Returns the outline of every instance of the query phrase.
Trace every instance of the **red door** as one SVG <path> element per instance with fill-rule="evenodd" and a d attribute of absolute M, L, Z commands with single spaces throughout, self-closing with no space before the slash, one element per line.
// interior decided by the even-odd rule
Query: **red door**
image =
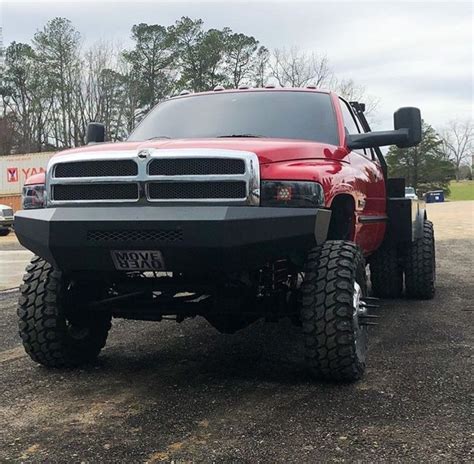
<path fill-rule="evenodd" d="M 366 255 L 376 250 L 383 240 L 387 220 L 386 211 L 386 200 L 385 183 L 381 166 L 371 149 L 351 151 L 348 157 L 353 173 L 353 182 L 355 201 L 355 233 L 354 240 L 362 249 Z M 362 132 L 359 124 L 348 103 L 340 98 L 340 105 L 344 123 L 347 133 L 358 133 Z"/>

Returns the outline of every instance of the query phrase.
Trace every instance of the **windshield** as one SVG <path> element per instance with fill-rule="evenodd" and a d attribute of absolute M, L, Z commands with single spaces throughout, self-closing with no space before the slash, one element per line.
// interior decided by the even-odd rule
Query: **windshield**
<path fill-rule="evenodd" d="M 405 190 L 405 194 L 415 194 L 415 191 L 413 187 L 406 187 Z"/>
<path fill-rule="evenodd" d="M 128 141 L 142 141 L 154 138 L 191 138 L 242 137 L 260 137 L 302 139 L 338 145 L 337 125 L 333 107 L 329 94 L 312 92 L 284 91 L 269 91 L 267 92 L 235 92 L 200 95 L 168 100 L 155 107 L 129 137 Z"/>

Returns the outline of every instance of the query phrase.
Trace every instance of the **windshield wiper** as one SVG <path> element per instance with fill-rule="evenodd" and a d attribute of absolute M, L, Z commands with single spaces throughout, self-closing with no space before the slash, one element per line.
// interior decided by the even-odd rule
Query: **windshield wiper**
<path fill-rule="evenodd" d="M 238 138 L 238 137 L 247 138 L 265 138 L 266 136 L 255 134 L 228 134 L 230 135 L 225 135 L 217 136 L 217 138 L 229 138 L 233 137 Z M 162 135 L 158 136 L 156 136 L 146 139 L 147 141 L 159 139 L 171 139 L 173 138 L 168 136 Z"/>
<path fill-rule="evenodd" d="M 241 137 L 244 138 L 265 138 L 266 136 L 255 134 L 231 134 L 229 135 L 222 135 L 217 137 L 220 138 Z"/>

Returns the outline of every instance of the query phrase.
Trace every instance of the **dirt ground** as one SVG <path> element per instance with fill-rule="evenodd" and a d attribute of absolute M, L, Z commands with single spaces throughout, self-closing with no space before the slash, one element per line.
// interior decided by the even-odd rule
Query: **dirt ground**
<path fill-rule="evenodd" d="M 0 293 L 0 462 L 96 463 L 217 462 L 474 462 L 474 434 L 472 415 L 472 376 L 474 293 L 474 201 L 428 205 L 428 214 L 435 224 L 438 266 L 437 296 L 433 301 L 385 300 L 380 310 L 380 325 L 372 330 L 367 373 L 363 380 L 350 386 L 313 382 L 304 375 L 299 330 L 285 321 L 275 324 L 257 323 L 233 336 L 220 335 L 202 319 L 187 320 L 182 324 L 115 321 L 107 346 L 96 363 L 79 370 L 50 370 L 37 366 L 25 356 L 17 336 L 15 309 L 18 294 L 14 291 Z M 0 240 L 0 250 L 16 247 Z"/>
<path fill-rule="evenodd" d="M 429 219 L 433 221 L 436 226 L 436 238 L 441 240 L 456 239 L 474 239 L 474 201 L 459 201 L 457 202 L 431 203 L 426 205 Z"/>

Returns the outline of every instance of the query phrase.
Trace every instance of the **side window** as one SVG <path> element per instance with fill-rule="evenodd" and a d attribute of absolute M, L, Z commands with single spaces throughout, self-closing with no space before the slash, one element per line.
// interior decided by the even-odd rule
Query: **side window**
<path fill-rule="evenodd" d="M 346 128 L 349 134 L 353 134 L 361 132 L 357 123 L 347 105 L 343 100 L 340 100 L 340 103 L 342 111 L 345 128 Z"/>
<path fill-rule="evenodd" d="M 349 108 L 345 101 L 341 100 L 340 101 L 345 126 L 349 133 L 359 133 L 364 132 L 360 128 L 360 124 Z M 376 160 L 375 154 L 371 148 L 369 149 L 364 149 L 362 150 L 365 156 L 373 160 Z"/>
<path fill-rule="evenodd" d="M 376 156 L 373 148 L 368 148 L 370 149 L 365 149 L 366 155 L 372 159 L 373 161 L 377 161 L 377 157 Z"/>

